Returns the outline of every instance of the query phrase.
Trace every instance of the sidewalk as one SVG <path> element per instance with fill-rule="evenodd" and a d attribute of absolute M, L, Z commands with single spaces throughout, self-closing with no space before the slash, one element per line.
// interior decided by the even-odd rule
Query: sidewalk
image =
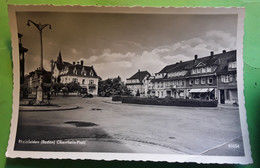
<path fill-rule="evenodd" d="M 238 106 L 231 104 L 218 104 L 218 107 L 232 110 L 233 109 L 239 109 L 239 106 Z"/>
<path fill-rule="evenodd" d="M 80 106 L 70 105 L 60 105 L 58 106 L 19 106 L 19 111 L 58 111 L 69 110 L 78 109 L 79 107 Z"/>

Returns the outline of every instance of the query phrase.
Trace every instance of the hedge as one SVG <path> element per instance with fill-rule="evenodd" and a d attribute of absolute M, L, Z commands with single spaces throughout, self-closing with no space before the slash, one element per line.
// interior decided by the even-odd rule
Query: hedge
<path fill-rule="evenodd" d="M 216 100 L 206 100 L 188 99 L 183 99 L 165 98 L 147 98 L 129 97 L 121 97 L 122 103 L 138 104 L 149 105 L 159 105 L 172 106 L 176 106 L 195 107 L 217 107 L 218 103 L 218 101 Z M 118 97 L 114 99 L 116 99 L 119 101 L 120 101 Z"/>

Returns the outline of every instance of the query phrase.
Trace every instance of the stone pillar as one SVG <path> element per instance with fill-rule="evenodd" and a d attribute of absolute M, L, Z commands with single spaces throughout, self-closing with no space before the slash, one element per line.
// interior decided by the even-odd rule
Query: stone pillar
<path fill-rule="evenodd" d="M 44 97 L 43 92 L 42 86 L 43 80 L 43 76 L 41 75 L 38 77 L 40 78 L 39 82 L 39 86 L 37 88 L 36 93 L 37 91 L 36 103 L 40 103 L 43 102 Z"/>
<path fill-rule="evenodd" d="M 36 102 L 39 103 L 43 101 L 43 93 L 42 86 L 39 86 L 37 89 L 37 93 Z"/>

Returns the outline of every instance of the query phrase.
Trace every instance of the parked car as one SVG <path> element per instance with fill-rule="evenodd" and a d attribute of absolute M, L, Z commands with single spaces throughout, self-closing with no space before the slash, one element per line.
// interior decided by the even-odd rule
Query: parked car
<path fill-rule="evenodd" d="M 82 98 L 93 98 L 93 95 L 91 94 L 87 94 L 89 93 L 82 95 Z"/>

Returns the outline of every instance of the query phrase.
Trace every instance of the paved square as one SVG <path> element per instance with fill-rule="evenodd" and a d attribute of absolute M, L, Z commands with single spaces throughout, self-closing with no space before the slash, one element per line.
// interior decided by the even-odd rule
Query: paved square
<path fill-rule="evenodd" d="M 54 140 L 65 143 L 54 144 L 30 144 L 16 143 L 15 150 L 49 151 L 77 151 L 94 152 L 153 153 L 211 155 L 225 156 L 244 155 L 242 142 L 238 107 L 230 106 L 223 106 L 215 108 L 191 107 L 157 106 L 146 105 L 124 104 L 120 102 L 112 102 L 110 98 L 106 98 L 96 97 L 92 98 L 70 97 L 54 97 L 52 103 L 63 105 L 76 105 L 82 107 L 78 109 L 61 111 L 20 111 L 19 116 L 19 123 L 17 137 L 17 142 L 23 140 L 42 140 L 49 141 Z M 70 144 L 70 140 L 81 142 L 77 144 Z"/>

